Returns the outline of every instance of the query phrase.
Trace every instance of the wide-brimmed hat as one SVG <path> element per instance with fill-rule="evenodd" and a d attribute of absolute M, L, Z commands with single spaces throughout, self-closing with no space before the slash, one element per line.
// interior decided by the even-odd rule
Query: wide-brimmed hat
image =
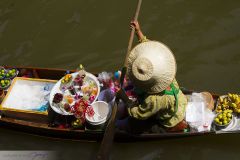
<path fill-rule="evenodd" d="M 129 78 L 133 83 L 135 85 L 141 89 L 149 93 L 158 93 L 166 89 L 173 81 L 175 77 L 177 67 L 175 58 L 171 51 L 167 46 L 162 43 L 155 41 L 146 41 L 148 42 L 141 43 L 134 47 L 130 53 L 127 63 L 128 71 L 128 76 Z"/>

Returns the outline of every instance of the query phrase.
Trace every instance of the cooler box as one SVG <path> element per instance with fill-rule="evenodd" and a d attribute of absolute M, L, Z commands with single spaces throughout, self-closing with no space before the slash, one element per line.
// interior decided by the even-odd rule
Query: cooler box
<path fill-rule="evenodd" d="M 55 80 L 39 79 L 16 77 L 13 81 L 8 91 L 1 104 L 0 109 L 1 110 L 3 115 L 7 117 L 38 122 L 47 122 L 48 120 L 49 95 L 53 87 L 57 81 Z"/>

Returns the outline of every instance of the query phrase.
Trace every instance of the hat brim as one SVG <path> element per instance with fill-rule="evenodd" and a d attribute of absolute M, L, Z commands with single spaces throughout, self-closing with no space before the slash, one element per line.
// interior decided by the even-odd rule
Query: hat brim
<path fill-rule="evenodd" d="M 160 42 L 156 41 L 146 41 L 148 42 L 144 42 L 137 45 L 132 49 L 129 55 L 127 63 L 127 75 L 129 79 L 133 82 L 136 87 L 140 88 L 144 91 L 151 94 L 162 92 L 164 90 L 172 83 L 175 78 L 177 69 L 177 65 L 175 57 L 171 50 L 164 44 Z M 172 69 L 170 71 L 166 71 L 166 76 L 162 79 L 152 79 L 144 83 L 140 81 L 133 76 L 132 69 L 132 65 L 138 56 L 140 56 L 145 53 L 146 55 L 146 47 L 150 47 L 149 48 L 153 45 L 154 46 L 159 45 L 165 49 L 168 53 L 166 54 L 170 54 L 171 60 L 171 65 L 172 66 L 168 67 Z M 141 50 L 144 50 L 142 53 Z"/>

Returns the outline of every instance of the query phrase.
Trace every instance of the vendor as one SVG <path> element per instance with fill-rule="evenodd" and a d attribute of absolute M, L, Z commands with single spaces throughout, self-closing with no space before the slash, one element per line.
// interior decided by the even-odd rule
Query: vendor
<path fill-rule="evenodd" d="M 184 120 L 185 115 L 185 111 L 187 104 L 187 99 L 186 97 L 179 88 L 179 86 L 175 78 L 177 65 L 173 54 L 169 48 L 165 45 L 159 42 L 155 41 L 151 41 L 146 38 L 143 34 L 137 21 L 131 21 L 131 27 L 135 29 L 137 35 L 140 43 L 134 48 L 132 50 L 128 58 L 127 66 L 128 70 L 127 76 L 133 84 L 135 88 L 135 92 L 138 97 L 138 103 L 129 103 L 127 108 L 129 116 L 127 124 L 132 126 L 127 126 L 127 128 L 143 128 L 147 126 L 149 127 L 153 124 L 156 123 L 163 127 L 167 131 L 183 131 L 187 126 Z M 122 125 L 120 120 L 118 123 L 119 128 L 121 129 Z"/>

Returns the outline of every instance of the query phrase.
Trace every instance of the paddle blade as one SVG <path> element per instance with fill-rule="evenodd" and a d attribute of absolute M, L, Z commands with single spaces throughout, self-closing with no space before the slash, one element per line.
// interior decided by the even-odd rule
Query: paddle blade
<path fill-rule="evenodd" d="M 116 100 L 112 109 L 112 113 L 109 120 L 107 127 L 106 127 L 102 142 L 98 153 L 96 159 L 99 160 L 109 160 L 109 157 L 113 141 L 114 137 L 115 130 L 115 126 L 117 110 L 118 106 L 117 108 L 117 104 Z"/>

